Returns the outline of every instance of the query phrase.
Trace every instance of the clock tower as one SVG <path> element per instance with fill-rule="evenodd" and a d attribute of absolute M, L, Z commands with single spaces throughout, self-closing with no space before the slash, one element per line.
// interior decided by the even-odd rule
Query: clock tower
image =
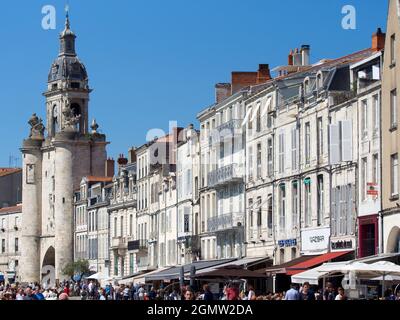
<path fill-rule="evenodd" d="M 60 47 L 58 56 L 52 64 L 48 77 L 47 89 L 44 95 L 46 99 L 46 125 L 34 114 L 29 121 L 30 135 L 23 143 L 21 150 L 23 154 L 23 207 L 22 220 L 23 236 L 21 240 L 21 250 L 20 277 L 23 282 L 38 282 L 44 279 L 52 279 L 61 281 L 67 278 L 63 273 L 65 266 L 73 260 L 73 203 L 74 191 L 78 190 L 82 176 L 105 176 L 106 148 L 108 143 L 105 136 L 97 131 L 98 125 L 94 121 L 92 128 L 88 128 L 90 88 L 86 68 L 77 56 L 75 49 L 76 36 L 71 30 L 69 17 L 67 13 L 65 27 L 60 36 Z"/>

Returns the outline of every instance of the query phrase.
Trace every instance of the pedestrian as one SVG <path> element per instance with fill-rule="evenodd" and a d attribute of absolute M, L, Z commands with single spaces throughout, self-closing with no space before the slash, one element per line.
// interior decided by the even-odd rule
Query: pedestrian
<path fill-rule="evenodd" d="M 247 297 L 247 300 L 256 300 L 256 295 L 253 287 L 251 286 L 250 285 L 249 290 Z"/>
<path fill-rule="evenodd" d="M 297 289 L 297 285 L 293 283 L 291 285 L 291 289 L 289 289 L 286 293 L 284 300 L 300 300 L 300 295 Z"/>
<path fill-rule="evenodd" d="M 335 290 L 332 283 L 330 282 L 328 282 L 324 292 L 324 300 L 332 301 L 335 300 Z"/>
<path fill-rule="evenodd" d="M 341 287 L 339 287 L 338 290 L 338 294 L 335 299 L 336 300 L 347 300 L 347 295 L 346 297 L 345 292 L 343 288 Z"/>
<path fill-rule="evenodd" d="M 208 284 L 205 284 L 203 287 L 204 293 L 203 300 L 208 301 L 213 301 L 214 299 L 212 292 L 211 292 Z"/>
<path fill-rule="evenodd" d="M 239 290 L 235 284 L 231 283 L 228 287 L 226 295 L 227 296 L 227 300 L 233 301 L 238 300 L 239 296 Z"/>
<path fill-rule="evenodd" d="M 195 299 L 195 297 L 193 291 L 191 289 L 187 289 L 184 296 L 184 300 L 188 300 L 190 301 Z"/>
<path fill-rule="evenodd" d="M 309 282 L 305 282 L 303 285 L 302 291 L 300 295 L 300 300 L 315 300 L 315 295 L 311 292 L 310 287 L 310 286 Z"/>

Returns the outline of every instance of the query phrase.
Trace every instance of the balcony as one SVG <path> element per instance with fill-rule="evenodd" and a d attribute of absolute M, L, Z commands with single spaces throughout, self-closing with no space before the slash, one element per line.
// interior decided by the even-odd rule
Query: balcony
<path fill-rule="evenodd" d="M 142 251 L 146 251 L 147 253 L 148 244 L 148 240 L 142 239 L 143 240 L 139 240 L 129 241 L 128 244 L 128 250 L 131 251 L 135 251 L 139 252 Z"/>
<path fill-rule="evenodd" d="M 127 245 L 124 237 L 113 237 L 111 243 L 111 249 L 116 250 L 117 250 L 119 255 L 123 255 L 125 252 L 127 248 Z"/>
<path fill-rule="evenodd" d="M 233 131 L 236 130 L 241 129 L 243 120 L 235 119 L 233 119 L 229 121 L 225 123 L 224 123 L 217 127 L 217 129 L 220 133 L 221 132 L 225 130 L 229 130 Z"/>
<path fill-rule="evenodd" d="M 244 213 L 230 213 L 228 214 L 227 214 L 215 217 L 209 218 L 207 222 L 208 222 L 208 226 L 207 231 L 210 232 L 214 232 L 227 230 L 236 228 L 241 227 L 244 225 Z"/>
<path fill-rule="evenodd" d="M 214 187 L 223 186 L 230 183 L 241 182 L 243 182 L 244 178 L 244 173 L 243 166 L 241 166 L 237 164 L 233 164 L 217 169 L 213 171 L 208 174 L 208 186 L 210 187 Z"/>

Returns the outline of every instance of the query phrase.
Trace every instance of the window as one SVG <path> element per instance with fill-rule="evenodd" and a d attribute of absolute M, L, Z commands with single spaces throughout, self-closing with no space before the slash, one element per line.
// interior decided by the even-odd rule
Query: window
<path fill-rule="evenodd" d="M 132 275 L 134 274 L 134 255 L 132 252 L 129 256 L 129 274 Z"/>
<path fill-rule="evenodd" d="M 322 75 L 320 72 L 317 76 L 317 89 L 322 89 L 323 85 L 323 80 Z"/>
<path fill-rule="evenodd" d="M 304 180 L 305 188 L 305 200 L 304 198 L 305 204 L 305 225 L 306 227 L 310 227 L 311 225 L 311 209 L 312 211 L 311 204 L 312 206 L 311 199 L 311 180 L 312 179 L 308 178 Z"/>
<path fill-rule="evenodd" d="M 294 260 L 295 259 L 297 255 L 297 251 L 296 248 L 292 248 L 291 251 L 291 259 Z"/>
<path fill-rule="evenodd" d="M 281 133 L 279 136 L 279 173 L 283 173 L 285 168 L 285 146 L 284 142 L 285 137 L 284 133 Z"/>
<path fill-rule="evenodd" d="M 2 242 L 1 253 L 5 253 L 6 250 L 5 239 L 2 239 Z"/>
<path fill-rule="evenodd" d="M 257 199 L 258 210 L 257 208 L 257 227 L 259 227 L 259 229 L 262 225 L 262 199 L 263 198 L 259 197 Z"/>
<path fill-rule="evenodd" d="M 189 214 L 184 214 L 184 232 L 186 233 L 190 232 L 189 229 Z M 185 210 L 186 212 L 186 207 Z"/>
<path fill-rule="evenodd" d="M 285 222 L 286 224 L 285 218 L 286 196 L 286 189 L 285 184 L 281 184 L 279 188 L 279 212 L 280 230 L 283 231 L 284 231 L 286 227 Z"/>
<path fill-rule="evenodd" d="M 323 118 L 321 117 L 319 117 L 317 121 L 317 132 L 318 130 L 317 137 L 317 142 L 318 154 L 319 158 L 321 158 L 323 154 L 324 150 L 323 145 L 324 132 L 323 131 Z"/>
<path fill-rule="evenodd" d="M 133 233 L 133 215 L 130 215 L 129 231 L 129 235 L 131 235 L 132 237 Z"/>
<path fill-rule="evenodd" d="M 280 249 L 280 264 L 283 264 L 285 261 L 285 251 L 284 249 Z"/>
<path fill-rule="evenodd" d="M 262 174 L 261 166 L 262 146 L 263 145 L 259 144 L 257 146 L 257 178 L 260 179 Z"/>
<path fill-rule="evenodd" d="M 220 159 L 223 159 L 224 157 L 224 144 L 225 142 L 222 136 L 221 139 L 222 141 L 220 143 Z"/>
<path fill-rule="evenodd" d="M 310 163 L 310 153 L 311 141 L 310 128 L 310 124 L 308 121 L 305 125 L 305 159 L 306 165 L 309 165 Z"/>
<path fill-rule="evenodd" d="M 397 91 L 396 89 L 391 91 L 390 109 L 391 111 L 391 126 L 392 128 L 396 128 L 397 126 Z"/>
<path fill-rule="evenodd" d="M 124 234 L 124 217 L 121 217 L 121 238 Z"/>
<path fill-rule="evenodd" d="M 297 169 L 297 164 L 298 160 L 297 147 L 298 142 L 297 141 L 297 129 L 295 126 L 292 130 L 292 136 L 291 134 L 292 144 L 292 169 L 293 171 Z"/>
<path fill-rule="evenodd" d="M 324 214 L 324 180 L 323 175 L 319 175 L 317 178 L 317 183 L 318 181 L 317 188 L 317 206 L 318 204 L 317 211 L 317 222 L 318 226 L 322 225 L 323 224 Z"/>
<path fill-rule="evenodd" d="M 261 109 L 259 106 L 257 111 L 256 118 L 256 132 L 260 132 L 261 130 Z"/>
<path fill-rule="evenodd" d="M 252 180 L 253 178 L 253 148 L 251 147 L 249 147 L 249 170 L 248 174 L 249 176 L 249 180 Z"/>
<path fill-rule="evenodd" d="M 267 219 L 268 233 L 269 237 L 272 237 L 273 231 L 273 209 L 272 194 L 268 195 L 268 204 Z"/>
<path fill-rule="evenodd" d="M 396 37 L 394 33 L 391 37 L 390 51 L 391 59 L 391 63 L 394 64 L 396 60 Z"/>
<path fill-rule="evenodd" d="M 361 111 L 361 134 L 364 139 L 368 134 L 368 102 L 367 100 L 363 100 L 362 102 Z"/>
<path fill-rule="evenodd" d="M 363 158 L 361 161 L 361 188 L 360 186 L 361 193 L 361 197 L 362 201 L 365 201 L 366 199 L 366 193 L 367 179 L 368 181 L 367 174 L 367 167 L 368 161 L 367 163 L 367 158 Z"/>
<path fill-rule="evenodd" d="M 253 226 L 253 199 L 249 199 L 248 201 L 249 209 L 249 227 L 252 228 Z M 252 233 L 250 233 L 251 235 L 252 238 Z"/>
<path fill-rule="evenodd" d="M 380 113 L 379 96 L 377 95 L 376 94 L 373 98 L 373 126 L 374 134 L 377 134 L 379 131 Z"/>
<path fill-rule="evenodd" d="M 391 156 L 391 190 L 392 196 L 397 196 L 399 192 L 398 189 L 398 177 L 399 179 L 398 172 L 398 154 L 395 154 Z"/>
<path fill-rule="evenodd" d="M 379 158 L 378 154 L 374 154 L 373 157 L 373 170 L 372 175 L 373 183 L 377 184 L 379 180 Z"/>
<path fill-rule="evenodd" d="M 117 217 L 115 217 L 114 220 L 114 237 L 117 237 Z"/>
<path fill-rule="evenodd" d="M 268 168 L 268 175 L 271 176 L 273 175 L 273 141 L 272 139 L 268 139 L 268 148 L 267 152 L 268 152 L 267 156 Z"/>
<path fill-rule="evenodd" d="M 292 228 L 298 226 L 298 181 L 293 181 L 292 186 Z"/>

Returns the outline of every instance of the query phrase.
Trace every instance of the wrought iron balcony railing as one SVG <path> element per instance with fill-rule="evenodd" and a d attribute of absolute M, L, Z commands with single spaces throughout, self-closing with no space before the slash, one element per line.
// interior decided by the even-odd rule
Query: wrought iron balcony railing
<path fill-rule="evenodd" d="M 231 182 L 238 182 L 243 181 L 244 177 L 244 173 L 243 166 L 241 166 L 237 164 L 233 164 L 220 168 L 213 171 L 208 174 L 208 186 L 211 187 L 223 186 Z"/>
<path fill-rule="evenodd" d="M 237 213 L 231 213 L 209 218 L 207 222 L 207 231 L 209 232 L 213 232 L 227 230 L 244 226 L 244 219 L 245 217 L 244 213 L 240 213 L 236 212 Z"/>

